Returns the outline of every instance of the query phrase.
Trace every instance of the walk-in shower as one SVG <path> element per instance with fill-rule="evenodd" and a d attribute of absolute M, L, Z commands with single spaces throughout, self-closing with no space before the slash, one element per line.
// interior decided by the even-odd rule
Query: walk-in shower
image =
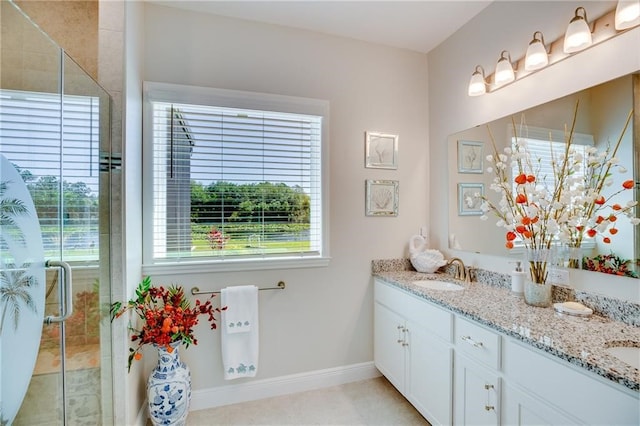
<path fill-rule="evenodd" d="M 7 422 L 17 425 L 93 425 L 113 423 L 112 402 L 111 339 L 108 311 L 110 300 L 109 247 L 110 175 L 110 96 L 58 46 L 10 1 L 2 0 L 0 12 L 0 169 L 2 176 L 0 183 L 0 400 L 2 425 Z"/>

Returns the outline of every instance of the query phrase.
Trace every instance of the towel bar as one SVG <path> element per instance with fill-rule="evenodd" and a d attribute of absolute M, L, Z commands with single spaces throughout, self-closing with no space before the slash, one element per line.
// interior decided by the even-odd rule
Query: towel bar
<path fill-rule="evenodd" d="M 221 292 L 219 291 L 200 291 L 199 287 L 192 287 L 191 290 L 191 294 L 193 295 L 210 294 L 218 294 Z M 261 291 L 264 290 L 281 290 L 285 289 L 285 285 L 286 286 L 284 281 L 280 281 L 277 283 L 277 287 L 261 288 L 257 289 Z"/>

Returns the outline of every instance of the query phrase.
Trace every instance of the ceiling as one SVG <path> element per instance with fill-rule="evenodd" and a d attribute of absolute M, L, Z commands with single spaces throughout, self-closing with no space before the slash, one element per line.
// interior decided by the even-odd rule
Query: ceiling
<path fill-rule="evenodd" d="M 314 0 L 273 1 L 265 0 L 255 1 L 233 0 L 200 1 L 180 0 L 146 0 L 154 3 L 204 13 L 208 13 L 313 31 L 327 34 L 340 36 L 426 53 L 442 42 L 489 5 L 491 1 L 474 0 L 470 1 L 454 0 L 440 1 L 422 0 L 406 1 L 374 1 L 358 0 L 352 1 Z"/>

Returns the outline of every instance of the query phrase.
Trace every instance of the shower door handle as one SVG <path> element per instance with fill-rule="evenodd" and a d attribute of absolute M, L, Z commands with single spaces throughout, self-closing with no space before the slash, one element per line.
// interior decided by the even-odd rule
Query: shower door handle
<path fill-rule="evenodd" d="M 72 273 L 70 265 L 66 262 L 62 261 L 47 260 L 45 263 L 45 267 L 57 267 L 62 269 L 63 273 L 63 282 L 64 286 L 63 288 L 64 294 L 61 311 L 59 316 L 47 316 L 44 320 L 45 324 L 58 323 L 65 321 L 72 315 L 73 311 L 72 277 Z"/>

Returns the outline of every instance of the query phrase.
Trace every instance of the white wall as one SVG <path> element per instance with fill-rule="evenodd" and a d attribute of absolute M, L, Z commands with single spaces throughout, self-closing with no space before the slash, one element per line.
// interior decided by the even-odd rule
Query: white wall
<path fill-rule="evenodd" d="M 476 65 L 481 64 L 488 74 L 492 73 L 501 50 L 508 49 L 514 60 L 523 56 L 534 31 L 539 30 L 543 32 L 547 41 L 555 40 L 563 34 L 576 6 L 577 2 L 494 2 L 455 34 L 429 53 L 429 97 L 430 113 L 429 120 L 431 200 L 447 200 L 450 195 L 447 190 L 447 136 L 451 134 L 528 108 L 640 69 L 640 27 L 553 65 L 493 93 L 473 98 L 467 96 L 467 84 Z M 640 300 L 640 285 L 637 280 L 613 277 L 602 274 L 576 272 L 571 278 L 577 287 L 635 301 Z M 434 232 L 432 240 L 442 249 L 447 249 L 448 211 L 446 202 L 430 202 L 430 229 Z M 502 272 L 512 269 L 505 258 L 454 252 L 467 262 Z M 589 2 L 585 5 L 592 19 L 615 7 L 615 2 Z"/>
<path fill-rule="evenodd" d="M 257 380 L 371 361 L 373 357 L 372 326 L 372 289 L 370 279 L 370 261 L 377 258 L 404 257 L 408 238 L 428 222 L 428 152 L 427 63 L 425 55 L 321 34 L 233 19 L 187 12 L 146 3 L 144 30 L 144 80 L 325 99 L 330 101 L 330 265 L 325 268 L 210 274 L 154 275 L 154 282 L 179 283 L 189 288 L 194 285 L 207 289 L 218 289 L 228 285 L 252 283 L 271 287 L 280 279 L 287 283 L 286 291 L 260 292 L 260 365 Z M 223 385 L 218 334 L 211 334 L 204 326 L 198 330 L 199 345 L 182 352 L 192 371 L 194 391 Z M 400 204 L 398 218 L 373 218 L 364 216 L 364 197 L 365 179 L 392 179 L 400 181 Z M 399 170 L 364 169 L 364 134 L 366 130 L 399 134 Z M 127 238 L 140 238 L 131 229 L 127 229 Z"/>
<path fill-rule="evenodd" d="M 134 290 L 141 277 L 142 243 L 137 233 L 142 227 L 142 174 L 141 170 L 142 158 L 141 140 L 142 136 L 142 71 L 143 35 L 140 29 L 143 25 L 144 8 L 141 2 L 128 1 L 123 3 L 125 20 L 124 25 L 125 40 L 124 63 L 126 72 L 124 81 L 123 148 L 122 193 L 113 192 L 115 196 L 120 196 L 123 207 L 118 218 L 122 224 L 123 253 L 114 252 L 113 257 L 119 255 L 125 262 L 124 272 L 117 278 L 123 277 L 122 282 L 114 277 L 112 287 L 116 300 L 128 300 L 135 296 Z M 139 409 L 146 397 L 146 376 L 143 377 L 141 366 L 133 366 L 129 374 L 126 370 L 129 340 L 126 324 L 123 318 L 113 337 L 114 353 L 119 354 L 113 364 L 119 368 L 114 371 L 114 384 L 120 383 L 126 380 L 127 385 L 122 392 L 114 388 L 114 424 L 134 424 L 139 414 Z"/>

